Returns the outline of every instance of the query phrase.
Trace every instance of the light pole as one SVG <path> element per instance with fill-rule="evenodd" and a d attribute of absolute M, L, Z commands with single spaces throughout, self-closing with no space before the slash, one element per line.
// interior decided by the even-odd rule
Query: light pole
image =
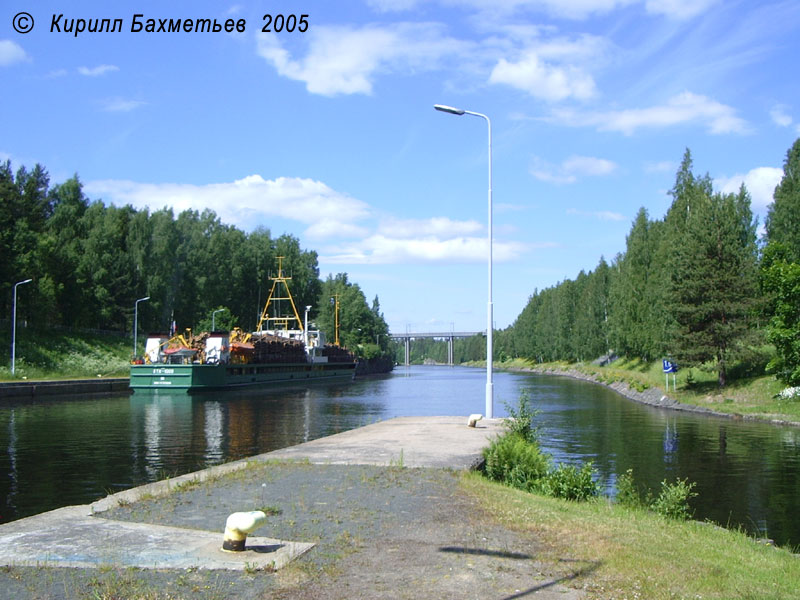
<path fill-rule="evenodd" d="M 310 304 L 305 307 L 304 322 L 304 342 L 307 348 L 309 343 L 308 332 L 308 314 L 312 307 Z"/>
<path fill-rule="evenodd" d="M 486 120 L 488 127 L 488 291 L 487 324 L 486 395 L 486 418 L 493 418 L 493 379 L 492 375 L 493 341 L 493 311 L 492 288 L 492 169 L 492 148 L 491 121 L 487 115 L 480 113 L 437 104 L 433 107 L 439 111 L 460 116 L 466 114 L 482 118 Z"/>
<path fill-rule="evenodd" d="M 15 375 L 15 348 L 16 326 L 16 309 L 17 287 L 24 284 L 30 283 L 33 279 L 28 279 L 15 283 L 14 288 L 12 307 L 12 334 L 11 357 L 11 375 Z"/>
<path fill-rule="evenodd" d="M 138 331 L 138 304 L 143 301 L 147 301 L 151 298 L 149 296 L 135 300 L 135 308 L 134 331 L 134 344 L 133 355 L 135 359 L 137 353 Z"/>
<path fill-rule="evenodd" d="M 222 312 L 227 309 L 222 308 L 224 309 L 217 309 L 212 312 L 212 332 L 216 331 L 215 322 L 215 316 L 218 312 Z"/>

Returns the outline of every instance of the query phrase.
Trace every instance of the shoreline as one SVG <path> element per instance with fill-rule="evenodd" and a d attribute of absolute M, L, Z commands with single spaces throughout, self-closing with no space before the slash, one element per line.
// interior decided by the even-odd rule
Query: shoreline
<path fill-rule="evenodd" d="M 513 372 L 561 376 L 568 377 L 607 387 L 628 399 L 639 403 L 654 407 L 693 413 L 703 415 L 730 419 L 735 421 L 739 420 L 757 422 L 773 425 L 784 426 L 800 427 L 800 422 L 781 419 L 769 419 L 756 416 L 722 412 L 695 405 L 682 403 L 667 395 L 660 388 L 652 387 L 640 392 L 631 388 L 626 382 L 618 381 L 609 384 L 599 380 L 593 375 L 585 373 L 576 369 L 559 369 L 548 367 L 505 367 L 499 366 L 495 369 Z"/>
<path fill-rule="evenodd" d="M 38 396 L 48 396 L 109 393 L 122 393 L 129 390 L 129 377 L 108 377 L 107 378 L 87 379 L 41 380 L 0 382 L 0 400 L 31 398 Z"/>

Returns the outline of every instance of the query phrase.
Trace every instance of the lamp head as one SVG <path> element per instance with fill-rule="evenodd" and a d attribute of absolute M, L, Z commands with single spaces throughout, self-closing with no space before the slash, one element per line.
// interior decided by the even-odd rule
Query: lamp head
<path fill-rule="evenodd" d="M 435 104 L 434 108 L 439 111 L 457 115 L 461 116 L 461 115 L 465 114 L 465 110 L 452 107 L 445 105 Z"/>

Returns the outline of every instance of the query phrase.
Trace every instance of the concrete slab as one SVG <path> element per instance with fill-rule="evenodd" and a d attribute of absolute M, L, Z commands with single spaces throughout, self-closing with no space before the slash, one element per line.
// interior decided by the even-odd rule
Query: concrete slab
<path fill-rule="evenodd" d="M 467 426 L 467 417 L 438 416 L 434 417 L 399 417 L 254 457 L 256 459 L 306 459 L 315 464 L 333 464 L 402 465 L 406 467 L 424 467 L 466 469 L 474 468 L 482 460 L 482 449 L 488 445 L 490 440 L 502 431 L 502 419 L 480 420 L 475 428 Z"/>
<path fill-rule="evenodd" d="M 246 467 L 249 461 L 284 459 L 305 459 L 317 464 L 339 464 L 470 469 L 480 462 L 483 448 L 502 430 L 502 419 L 481 420 L 475 428 L 467 427 L 467 417 L 401 417 L 377 423 L 295 446 L 120 492 L 89 505 L 67 507 L 9 523 L 0 526 L 0 565 L 45 565 L 65 567 L 96 567 L 106 565 L 118 565 L 145 568 L 189 568 L 246 570 L 251 568 L 278 569 L 312 548 L 313 544 L 254 537 L 248 537 L 248 550 L 242 553 L 225 553 L 221 551 L 223 522 L 218 531 L 212 532 L 108 520 L 97 516 L 112 507 L 135 502 L 144 496 L 168 494 L 186 482 L 201 481 Z"/>
<path fill-rule="evenodd" d="M 114 521 L 97 517 L 87 517 L 81 507 L 67 507 L 11 523 L 0 527 L 0 566 L 98 567 L 108 565 L 144 568 L 192 568 L 237 570 L 254 569 L 277 570 L 312 548 L 315 544 L 284 541 L 265 537 L 249 536 L 245 551 L 237 553 L 222 552 L 222 533 L 138 523 Z"/>

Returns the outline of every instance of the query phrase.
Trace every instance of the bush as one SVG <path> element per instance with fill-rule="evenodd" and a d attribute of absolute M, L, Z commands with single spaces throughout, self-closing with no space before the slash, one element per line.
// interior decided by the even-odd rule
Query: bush
<path fill-rule="evenodd" d="M 510 432 L 500 436 L 491 442 L 489 446 L 483 450 L 484 460 L 484 472 L 487 477 L 513 487 L 529 491 L 536 488 L 538 481 L 547 474 L 549 463 L 549 456 L 541 452 L 538 444 L 527 441 L 519 434 Z"/>
<path fill-rule="evenodd" d="M 621 505 L 630 508 L 638 508 L 643 506 L 641 495 L 634 481 L 632 469 L 629 469 L 617 479 L 617 488 L 616 501 Z"/>
<path fill-rule="evenodd" d="M 540 490 L 547 495 L 568 500 L 579 501 L 585 501 L 597 497 L 599 493 L 599 487 L 593 477 L 596 473 L 590 461 L 579 468 L 573 465 L 559 464 L 557 468 L 551 471 L 539 482 Z"/>
<path fill-rule="evenodd" d="M 504 404 L 509 417 L 503 420 L 506 428 L 509 433 L 518 435 L 528 442 L 534 443 L 537 441 L 539 432 L 537 427 L 533 426 L 533 420 L 540 411 L 530 408 L 530 400 L 528 392 L 522 389 L 516 407 L 506 402 Z"/>
<path fill-rule="evenodd" d="M 698 494 L 693 491 L 696 484 L 693 482 L 689 483 L 688 479 L 681 480 L 677 478 L 675 484 L 670 484 L 665 480 L 661 482 L 661 490 L 657 498 L 653 499 L 651 490 L 647 490 L 646 495 L 642 496 L 634 481 L 632 468 L 628 470 L 617 479 L 617 489 L 616 502 L 629 508 L 643 508 L 651 510 L 665 517 L 681 520 L 686 520 L 692 517 L 693 512 L 689 505 L 689 500 Z"/>
<path fill-rule="evenodd" d="M 688 478 L 684 480 L 676 479 L 675 484 L 668 484 L 666 480 L 661 481 L 661 491 L 659 495 L 651 505 L 653 511 L 666 517 L 681 520 L 687 520 L 692 517 L 693 512 L 689 506 L 689 499 L 698 496 L 693 490 L 696 484 L 694 482 L 689 483 Z"/>

